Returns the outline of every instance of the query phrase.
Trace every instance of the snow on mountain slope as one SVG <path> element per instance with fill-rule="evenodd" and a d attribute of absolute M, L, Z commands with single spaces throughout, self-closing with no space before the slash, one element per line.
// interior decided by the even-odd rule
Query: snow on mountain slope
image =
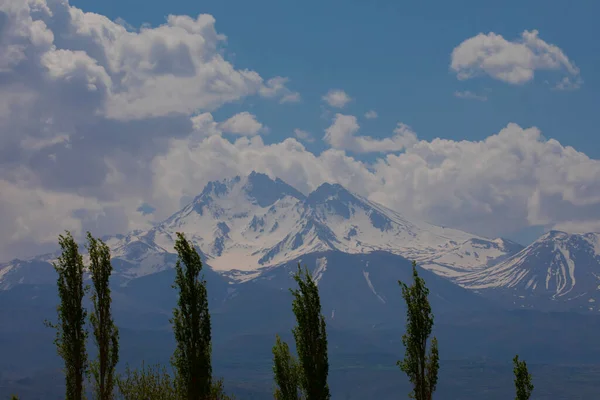
<path fill-rule="evenodd" d="M 373 251 L 387 251 L 418 262 L 421 266 L 451 278 L 476 268 L 481 264 L 493 263 L 497 259 L 520 250 L 520 246 L 501 239 L 491 240 L 453 229 L 440 227 L 423 222 L 412 222 L 405 219 L 401 214 L 348 191 L 339 185 L 323 184 L 307 197 L 304 218 L 308 220 L 312 218 L 327 228 L 333 238 L 329 243 L 334 249 L 348 253 L 367 253 Z"/>
<path fill-rule="evenodd" d="M 441 252 L 425 262 L 425 268 L 434 271 L 439 275 L 451 278 L 455 278 L 464 274 L 484 269 L 498 263 L 523 249 L 521 245 L 505 239 L 499 238 L 491 240 L 484 240 L 476 238 L 472 238 L 464 242 L 458 246 L 452 248 L 446 252 Z M 453 266 L 452 270 L 449 266 Z"/>
<path fill-rule="evenodd" d="M 55 272 L 51 265 L 44 261 L 34 260 L 25 261 L 17 260 L 13 260 L 12 262 L 4 264 L 0 264 L 0 290 L 7 290 L 18 284 L 39 284 L 43 283 L 56 282 Z"/>
<path fill-rule="evenodd" d="M 542 299 L 568 302 L 579 308 L 578 303 L 582 303 L 590 310 L 598 310 L 596 302 L 600 302 L 600 233 L 572 234 L 552 230 L 518 253 L 496 265 L 463 275 L 455 281 L 464 287 L 482 291 L 493 290 L 503 292 L 513 297 L 515 304 L 529 305 L 534 300 L 538 302 Z"/>
<path fill-rule="evenodd" d="M 250 278 L 259 274 L 261 265 L 259 261 L 269 249 L 278 244 L 283 236 L 293 229 L 299 220 L 301 212 L 301 204 L 305 196 L 279 179 L 271 180 L 267 175 L 252 173 L 245 178 L 237 177 L 219 182 L 210 182 L 192 202 L 157 226 L 146 232 L 137 233 L 109 243 L 114 252 L 114 257 L 131 260 L 130 247 L 134 246 L 140 249 L 136 259 L 132 260 L 136 264 L 149 259 L 147 267 L 137 271 L 139 276 L 148 274 L 159 265 L 164 265 L 158 256 L 158 263 L 154 263 L 155 254 L 174 253 L 174 245 L 176 238 L 176 232 L 182 232 L 203 254 L 203 260 L 215 270 L 226 271 L 236 280 Z"/>
<path fill-rule="evenodd" d="M 258 276 L 268 269 L 307 254 L 332 250 L 355 254 L 385 251 L 416 261 L 425 268 L 452 279 L 500 260 L 520 250 L 516 244 L 500 239 L 490 240 L 457 230 L 435 226 L 427 223 L 408 221 L 400 214 L 348 191 L 340 185 L 325 183 L 306 196 L 279 179 L 272 179 L 266 175 L 254 172 L 245 177 L 237 177 L 207 184 L 202 193 L 184 208 L 150 230 L 133 232 L 105 239 L 118 263 L 117 274 L 126 280 L 158 272 L 172 265 L 176 232 L 183 232 L 201 251 L 204 261 L 214 269 L 236 281 L 244 281 Z M 44 257 L 49 262 L 54 255 Z M 0 265 L 0 283 L 3 269 Z"/>

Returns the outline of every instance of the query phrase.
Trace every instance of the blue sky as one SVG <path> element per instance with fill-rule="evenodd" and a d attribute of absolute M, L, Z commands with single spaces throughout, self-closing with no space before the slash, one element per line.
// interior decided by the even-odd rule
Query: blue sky
<path fill-rule="evenodd" d="M 504 236 L 527 243 L 549 228 L 575 232 L 600 231 L 600 83 L 600 28 L 596 23 L 600 4 L 592 0 L 569 3 L 554 1 L 455 2 L 339 1 L 303 2 L 257 1 L 28 0 L 0 3 L 0 251 L 0 259 L 31 254 L 56 247 L 56 236 L 67 228 L 78 236 L 89 229 L 100 235 L 144 229 L 177 211 L 185 202 L 197 195 L 208 181 L 256 171 L 277 176 L 306 193 L 324 182 L 335 182 L 411 217 L 491 237 Z"/>
<path fill-rule="evenodd" d="M 291 134 L 292 126 L 302 128 L 321 136 L 330 121 L 320 117 L 321 95 L 331 88 L 341 88 L 355 99 L 344 111 L 359 115 L 371 109 L 376 110 L 380 118 L 364 123 L 364 132 L 375 137 L 387 136 L 399 120 L 411 126 L 421 138 L 428 140 L 437 137 L 459 140 L 480 140 L 498 131 L 510 121 L 525 127 L 538 126 L 544 135 L 583 151 L 591 157 L 600 159 L 600 139 L 597 128 L 600 124 L 600 42 L 592 38 L 600 37 L 596 21 L 600 4 L 592 0 L 572 2 L 550 1 L 507 1 L 496 3 L 473 1 L 446 2 L 442 1 L 404 3 L 395 1 L 305 1 L 301 2 L 261 1 L 192 1 L 184 0 L 156 1 L 108 0 L 100 2 L 73 0 L 73 5 L 108 16 L 113 19 L 121 18 L 135 27 L 147 22 L 154 26 L 164 23 L 167 15 L 208 13 L 216 17 L 216 29 L 228 36 L 224 54 L 240 68 L 251 68 L 266 76 L 284 75 L 290 78 L 290 88 L 301 91 L 303 102 L 298 107 L 281 107 L 271 102 L 254 100 L 238 105 L 228 105 L 214 114 L 224 116 L 240 110 L 250 110 L 271 128 L 272 135 L 264 138 L 269 143 Z M 553 72 L 538 71 L 534 80 L 522 86 L 513 86 L 485 77 L 460 82 L 449 70 L 450 52 L 462 41 L 479 33 L 495 32 L 510 41 L 517 39 L 522 31 L 537 29 L 542 39 L 561 48 L 580 69 L 584 83 L 578 91 L 553 92 L 543 81 L 557 79 Z M 487 96 L 486 102 L 464 100 L 453 96 L 453 92 L 466 90 Z M 309 147 L 314 151 L 323 150 L 322 142 L 318 141 Z"/>

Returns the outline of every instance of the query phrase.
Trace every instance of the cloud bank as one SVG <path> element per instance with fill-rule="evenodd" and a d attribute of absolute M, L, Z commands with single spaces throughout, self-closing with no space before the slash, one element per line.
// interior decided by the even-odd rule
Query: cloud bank
<path fill-rule="evenodd" d="M 182 193 L 189 198 L 197 193 L 189 189 L 201 187 L 208 181 L 254 169 L 281 178 L 306 193 L 324 182 L 338 182 L 352 190 L 390 207 L 443 225 L 456 227 L 491 236 L 535 225 L 573 229 L 600 230 L 600 219 L 596 212 L 600 204 L 600 161 L 592 159 L 570 147 L 566 147 L 554 140 L 546 140 L 536 128 L 524 129 L 512 122 L 498 133 L 478 142 L 437 139 L 432 141 L 416 140 L 400 154 L 389 154 L 368 164 L 349 156 L 343 150 L 329 149 L 317 156 L 309 152 L 295 139 L 290 138 L 280 143 L 265 145 L 260 136 L 239 139 L 232 143 L 218 136 L 211 137 L 192 147 L 186 139 L 173 140 L 169 153 L 154 159 L 155 187 L 161 189 L 166 210 L 177 208 L 176 201 Z M 194 171 L 188 175 L 180 171 Z M 170 191 L 162 190 L 169 185 Z"/>

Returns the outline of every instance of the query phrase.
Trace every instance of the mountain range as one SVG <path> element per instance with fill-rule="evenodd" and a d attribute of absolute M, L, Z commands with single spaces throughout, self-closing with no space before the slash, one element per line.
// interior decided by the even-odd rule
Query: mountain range
<path fill-rule="evenodd" d="M 394 364 L 401 355 L 405 307 L 397 281 L 411 282 L 411 260 L 417 261 L 420 276 L 426 281 L 435 318 L 434 334 L 439 338 L 442 361 L 459 365 L 456 370 L 441 369 L 440 399 L 471 398 L 505 399 L 513 381 L 509 379 L 495 391 L 473 378 L 494 363 L 509 363 L 514 354 L 550 369 L 535 375 L 540 388 L 546 387 L 552 399 L 571 398 L 573 393 L 589 393 L 600 376 L 588 378 L 590 383 L 556 378 L 556 365 L 586 365 L 600 359 L 600 345 L 595 338 L 600 326 L 595 299 L 600 271 L 599 234 L 574 234 L 551 231 L 526 247 L 502 238 L 487 238 L 454 229 L 406 219 L 403 215 L 349 191 L 339 185 L 326 183 L 305 195 L 279 179 L 255 172 L 245 176 L 210 182 L 190 204 L 150 229 L 102 238 L 112 250 L 114 273 L 111 279 L 114 315 L 122 336 L 122 362 L 137 366 L 142 361 L 167 363 L 174 345 L 169 320 L 177 299 L 173 288 L 176 232 L 184 232 L 202 255 L 211 311 L 215 370 L 240 398 L 272 398 L 271 349 L 276 332 L 289 341 L 294 320 L 288 288 L 295 286 L 292 275 L 298 264 L 307 266 L 317 281 L 328 332 L 333 386 L 342 399 L 370 398 L 373 380 L 380 380 L 382 390 L 378 398 L 393 399 L 408 386 Z M 56 276 L 51 264 L 58 252 L 0 264 L 0 397 L 17 391 L 27 398 L 60 398 L 62 389 L 58 388 L 55 397 L 43 397 L 57 378 L 59 362 L 52 344 L 53 334 L 43 326 L 42 320 L 55 318 L 57 301 Z"/>
<path fill-rule="evenodd" d="M 126 285 L 132 280 L 171 268 L 174 262 L 175 232 L 184 232 L 201 253 L 205 263 L 230 283 L 243 283 L 259 278 L 268 272 L 305 255 L 326 252 L 366 255 L 375 252 L 387 252 L 418 263 L 422 267 L 460 286 L 509 306 L 550 310 L 576 309 L 581 311 L 598 312 L 595 295 L 600 286 L 600 233 L 574 234 L 551 231 L 526 247 L 502 238 L 490 239 L 455 229 L 437 226 L 421 221 L 410 221 L 401 214 L 349 191 L 340 185 L 325 183 L 306 196 L 279 178 L 274 179 L 262 173 L 253 172 L 246 176 L 209 182 L 198 196 L 182 209 L 150 229 L 103 238 L 111 249 L 115 268 L 114 280 L 120 285 Z M 55 253 L 0 264 L 0 290 L 6 290 L 19 284 L 50 283 L 54 281 L 54 272 L 49 264 L 59 255 Z M 319 267 L 317 273 L 322 275 L 324 267 Z M 365 285 L 371 286 L 365 274 Z"/>

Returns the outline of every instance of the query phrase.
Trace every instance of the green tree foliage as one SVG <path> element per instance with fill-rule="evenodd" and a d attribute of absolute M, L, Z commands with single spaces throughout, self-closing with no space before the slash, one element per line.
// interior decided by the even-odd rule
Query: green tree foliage
<path fill-rule="evenodd" d="M 124 374 L 116 378 L 116 384 L 118 388 L 119 398 L 125 400 L 177 400 L 178 396 L 176 394 L 174 382 L 164 366 L 156 365 L 146 366 L 143 362 L 141 368 L 132 370 L 128 365 Z"/>
<path fill-rule="evenodd" d="M 59 244 L 63 253 L 53 265 L 58 275 L 57 283 L 60 302 L 57 308 L 58 320 L 57 325 L 46 320 L 46 325 L 56 330 L 55 344 L 59 355 L 64 360 L 64 369 L 66 384 L 65 400 L 80 400 L 84 398 L 84 376 L 87 371 L 87 357 L 86 346 L 87 332 L 85 328 L 85 324 L 87 313 L 83 307 L 82 302 L 86 289 L 83 284 L 83 262 L 78 247 L 69 231 L 64 235 L 59 235 Z"/>
<path fill-rule="evenodd" d="M 439 358 L 437 340 L 434 336 L 432 340 L 428 355 L 427 352 L 427 342 L 433 328 L 433 314 L 428 299 L 429 291 L 423 279 L 418 276 L 415 261 L 412 265 L 414 282 L 410 287 L 399 281 L 402 290 L 402 294 L 407 306 L 407 318 L 406 333 L 402 336 L 402 341 L 405 348 L 405 359 L 396 363 L 401 370 L 406 373 L 413 386 L 413 390 L 409 397 L 418 400 L 431 400 L 436 387 L 438 378 Z"/>
<path fill-rule="evenodd" d="M 200 256 L 190 243 L 186 239 L 182 233 L 177 233 L 175 248 L 178 253 L 178 259 L 176 265 L 176 278 L 174 288 L 179 289 L 178 307 L 174 309 L 172 321 L 177 346 L 171 361 L 176 372 L 176 385 L 179 392 L 189 400 L 207 399 L 211 395 L 212 377 L 211 354 L 211 323 L 208 305 L 206 281 L 199 278 L 202 267 Z"/>
<path fill-rule="evenodd" d="M 518 355 L 516 355 L 513 360 L 514 369 L 513 369 L 515 378 L 514 381 L 516 389 L 516 400 L 527 400 L 529 399 L 534 388 L 534 386 L 532 383 L 532 376 L 529 374 L 527 366 L 525 361 L 520 361 Z"/>
<path fill-rule="evenodd" d="M 276 386 L 274 396 L 276 400 L 298 400 L 299 396 L 299 369 L 298 362 L 290 352 L 288 344 L 280 340 L 279 334 L 276 337 L 276 342 L 273 348 L 273 359 L 274 363 L 273 368 Z"/>
<path fill-rule="evenodd" d="M 224 388 L 223 380 L 221 379 L 217 379 L 219 380 L 214 380 L 212 381 L 211 390 L 210 400 L 235 400 L 235 396 L 230 396 L 225 393 Z"/>
<path fill-rule="evenodd" d="M 300 288 L 291 291 L 294 297 L 293 304 L 293 311 L 296 317 L 297 323 L 293 330 L 301 373 L 299 378 L 300 386 L 306 400 L 327 400 L 331 398 L 327 381 L 329 368 L 327 346 L 327 339 L 325 319 L 321 313 L 321 307 L 318 286 L 306 268 L 303 272 L 299 264 L 294 279 Z"/>
<path fill-rule="evenodd" d="M 13 394 L 12 396 L 11 394 L 11 400 L 19 400 L 19 397 L 17 395 Z"/>
<path fill-rule="evenodd" d="M 127 400 L 174 400 L 187 399 L 187 394 L 177 392 L 175 381 L 164 366 L 158 364 L 147 366 L 143 362 L 141 368 L 133 370 L 128 365 L 124 374 L 116 377 L 116 385 L 118 389 L 118 399 Z M 224 390 L 223 380 L 219 379 L 212 382 L 208 400 L 235 400 L 235 398 L 226 394 Z"/>
<path fill-rule="evenodd" d="M 93 311 L 90 316 L 95 342 L 98 349 L 98 359 L 91 363 L 91 369 L 93 380 L 95 398 L 99 400 L 112 400 L 114 396 L 114 384 L 115 368 L 119 359 L 119 354 L 118 330 L 114 323 L 111 311 L 111 292 L 109 286 L 109 281 L 112 270 L 110 258 L 110 251 L 107 245 L 100 240 L 94 238 L 88 231 L 88 250 L 90 258 L 90 269 L 93 285 L 92 301 Z"/>

